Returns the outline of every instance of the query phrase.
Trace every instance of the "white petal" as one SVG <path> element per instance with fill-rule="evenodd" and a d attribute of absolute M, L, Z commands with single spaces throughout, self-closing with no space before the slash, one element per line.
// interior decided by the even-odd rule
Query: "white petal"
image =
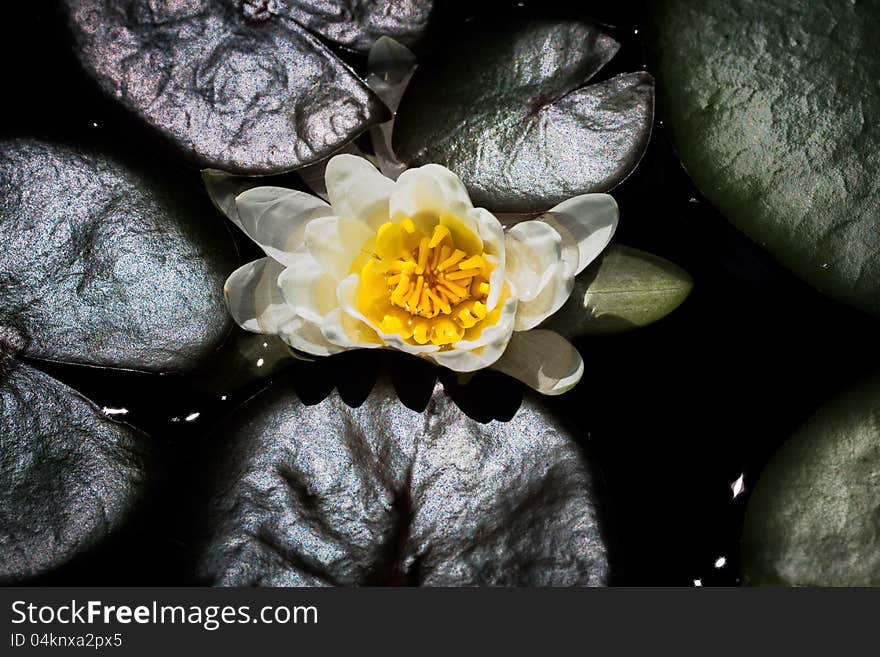
<path fill-rule="evenodd" d="M 328 196 L 326 182 L 326 171 L 329 161 L 338 154 L 348 154 L 363 157 L 365 153 L 353 142 L 349 142 L 331 156 L 317 162 L 313 164 L 307 165 L 296 170 L 297 175 L 303 180 L 312 192 L 324 200 L 328 200 Z"/>
<path fill-rule="evenodd" d="M 556 230 L 543 221 L 525 221 L 512 226 L 506 233 L 507 264 L 506 277 L 515 284 L 520 302 L 517 312 L 516 330 L 521 331 L 533 328 L 559 309 L 569 297 L 574 286 L 574 266 L 563 258 L 562 238 Z"/>
<path fill-rule="evenodd" d="M 352 317 L 338 307 L 329 313 L 322 323 L 321 331 L 326 340 L 335 345 L 346 348 L 376 348 L 385 346 L 374 330 L 361 320 Z"/>
<path fill-rule="evenodd" d="M 492 357 L 488 356 L 484 357 L 482 352 L 476 352 L 454 349 L 452 350 L 435 352 L 429 355 L 429 358 L 441 366 L 457 372 L 471 372 L 486 368 L 496 361 L 501 353 Z"/>
<path fill-rule="evenodd" d="M 384 333 L 357 309 L 356 299 L 360 278 L 358 274 L 352 274 L 338 284 L 337 291 L 337 298 L 342 309 L 350 316 L 363 322 L 376 332 L 379 337 L 387 346 L 413 354 L 423 354 L 438 351 L 439 347 L 431 344 L 421 345 L 411 345 L 403 340 L 400 335 Z"/>
<path fill-rule="evenodd" d="M 453 344 L 454 349 L 471 350 L 489 346 L 494 348 L 502 344 L 506 344 L 514 330 L 514 323 L 517 312 L 518 301 L 515 294 L 506 299 L 496 324 L 485 328 L 481 333 L 479 337 L 473 340 L 461 340 Z"/>
<path fill-rule="evenodd" d="M 534 299 L 526 302 L 522 301 L 518 304 L 515 326 L 515 331 L 527 331 L 537 326 L 563 306 L 570 296 L 574 286 L 574 279 L 571 275 L 569 267 L 566 263 L 560 262 L 548 270 L 548 282 Z"/>
<path fill-rule="evenodd" d="M 295 319 L 295 314 L 287 304 L 278 285 L 278 278 L 285 267 L 269 257 L 245 264 L 231 274 L 225 283 L 224 292 L 228 309 L 235 322 L 244 329 L 255 333 L 280 334 L 286 330 L 287 325 Z"/>
<path fill-rule="evenodd" d="M 395 183 L 384 176 L 366 159 L 348 154 L 341 154 L 330 159 L 326 166 L 325 180 L 328 196 L 335 214 L 340 217 L 363 221 L 375 232 L 381 225 L 389 220 L 389 199 Z"/>
<path fill-rule="evenodd" d="M 503 355 L 492 367 L 521 381 L 530 387 L 546 395 L 559 395 L 571 389 L 581 378 L 584 367 L 582 358 L 574 347 L 566 340 L 554 332 L 545 330 L 535 330 L 515 333 Z"/>
<path fill-rule="evenodd" d="M 506 275 L 516 286 L 520 301 L 530 301 L 536 298 L 550 281 L 555 267 L 562 262 L 562 238 L 554 228 L 541 221 L 524 221 L 510 228 L 506 234 L 506 248 L 507 260 Z"/>
<path fill-rule="evenodd" d="M 201 174 L 206 190 L 213 204 L 226 216 L 237 225 L 241 226 L 235 202 L 235 198 L 240 194 L 249 189 L 258 186 L 255 182 L 256 178 L 234 176 L 224 171 L 216 169 L 202 169 Z"/>
<path fill-rule="evenodd" d="M 396 112 L 407 86 L 417 67 L 417 59 L 410 50 L 390 37 L 382 36 L 373 45 L 368 55 L 366 83 L 379 97 L 392 112 Z M 395 179 L 406 169 L 406 165 L 400 162 L 393 151 L 391 138 L 393 133 L 394 117 L 391 120 L 371 128 L 371 140 L 381 171 L 390 178 Z"/>
<path fill-rule="evenodd" d="M 489 279 L 490 288 L 486 303 L 487 308 L 489 312 L 493 311 L 501 297 L 503 291 L 505 278 L 505 267 L 502 263 L 503 261 L 493 256 L 485 256 L 487 261 L 495 265 Z"/>
<path fill-rule="evenodd" d="M 316 219 L 308 224 L 305 231 L 305 241 L 308 251 L 321 267 L 337 281 L 344 279 L 349 273 L 354 260 L 360 252 L 364 243 L 374 234 L 366 224 L 357 219 L 329 216 Z"/>
<path fill-rule="evenodd" d="M 499 319 L 496 324 L 483 330 L 479 338 L 471 341 L 462 340 L 453 344 L 451 350 L 435 352 L 429 355 L 431 359 L 441 365 L 458 372 L 469 372 L 489 367 L 502 356 L 513 334 L 513 323 L 516 312 L 517 301 L 515 296 L 511 296 L 506 301 Z"/>
<path fill-rule="evenodd" d="M 543 213 L 531 211 L 532 212 L 498 212 L 494 213 L 497 218 L 504 228 L 509 228 L 524 221 L 537 219 Z"/>
<path fill-rule="evenodd" d="M 335 289 L 337 282 L 333 277 L 326 273 L 308 252 L 301 251 L 292 255 L 287 266 L 278 278 L 278 284 L 286 302 L 293 312 L 311 322 L 320 323 L 328 313 L 338 306 Z"/>
<path fill-rule="evenodd" d="M 372 46 L 368 55 L 366 82 L 392 112 L 396 112 L 404 93 L 407 82 L 413 75 L 417 66 L 417 60 L 412 51 L 389 36 L 380 36 Z"/>
<path fill-rule="evenodd" d="M 564 201 L 541 216 L 540 220 L 554 227 L 561 236 L 566 247 L 566 258 L 574 267 L 574 275 L 578 274 L 592 262 L 609 243 L 617 227 L 619 212 L 617 204 L 613 197 L 607 194 L 584 194 Z"/>
<path fill-rule="evenodd" d="M 237 196 L 235 200 L 239 225 L 268 255 L 285 264 L 289 261 L 291 254 L 298 250 L 303 242 L 306 226 L 314 219 L 332 214 L 330 206 L 320 199 L 300 191 L 277 187 L 264 187 L 251 188 Z"/>
<path fill-rule="evenodd" d="M 477 233 L 483 242 L 483 248 L 488 260 L 496 265 L 490 277 L 490 291 L 486 302 L 487 308 L 490 312 L 494 309 L 498 302 L 503 289 L 503 284 L 505 276 L 506 258 L 505 236 L 503 227 L 497 218 L 490 212 L 482 208 L 476 208 L 469 212 L 469 217 L 477 227 Z"/>
<path fill-rule="evenodd" d="M 325 338 L 319 325 L 298 316 L 291 323 L 286 326 L 286 331 L 281 336 L 286 343 L 296 349 L 317 356 L 329 356 L 346 350 L 346 348 L 332 343 Z"/>
<path fill-rule="evenodd" d="M 407 170 L 400 175 L 391 194 L 390 203 L 390 213 L 393 220 L 399 215 L 413 217 L 421 213 L 436 215 L 448 213 L 470 224 L 469 228 L 478 235 L 479 228 L 469 215 L 473 207 L 466 189 L 460 179 L 445 167 L 435 164 L 429 164 L 424 166 Z"/>
<path fill-rule="evenodd" d="M 498 257 L 503 264 L 504 259 L 505 235 L 503 226 L 494 214 L 483 208 L 475 208 L 469 212 L 469 215 L 477 227 L 477 232 L 483 242 L 485 253 Z"/>

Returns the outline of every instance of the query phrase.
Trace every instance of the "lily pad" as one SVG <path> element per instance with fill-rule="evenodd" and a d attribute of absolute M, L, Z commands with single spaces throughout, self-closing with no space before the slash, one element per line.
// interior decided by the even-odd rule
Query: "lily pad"
<path fill-rule="evenodd" d="M 0 542 L 0 581 L 11 582 L 38 575 L 58 566 L 109 536 L 123 524 L 146 487 L 144 437 L 128 426 L 111 421 L 89 402 L 73 390 L 37 370 L 13 360 L 5 360 L 0 376 Z"/>
<path fill-rule="evenodd" d="M 380 382 L 360 406 L 352 409 L 335 392 L 311 407 L 300 402 L 289 382 L 280 382 L 246 404 L 211 443 L 224 449 L 213 479 L 207 538 L 199 563 L 201 579 L 207 583 L 232 586 L 349 585 L 409 584 L 414 585 L 602 585 L 608 578 L 606 551 L 600 529 L 592 476 L 577 445 L 553 417 L 528 398 L 511 421 L 482 424 L 465 416 L 438 385 L 423 413 L 404 407 L 389 384 Z"/>
<path fill-rule="evenodd" d="M 576 278 L 574 290 L 565 305 L 542 326 L 569 338 L 590 335 L 617 333 L 645 326 L 659 320 L 674 310 L 687 298 L 693 286 L 692 278 L 677 265 L 649 253 L 621 245 L 610 245 L 583 273 Z"/>
<path fill-rule="evenodd" d="M 276 0 L 267 4 L 264 0 L 251 0 L 250 5 L 268 5 L 273 13 L 290 18 L 311 31 L 333 42 L 364 53 L 382 36 L 390 37 L 411 47 L 418 44 L 424 36 L 434 9 L 434 0 L 334 0 L 330 2 L 311 0 Z"/>
<path fill-rule="evenodd" d="M 651 76 L 643 72 L 624 74 L 585 86 L 615 55 L 620 44 L 590 24 L 574 21 L 540 20 L 469 26 L 456 36 L 454 46 L 445 48 L 432 59 L 421 62 L 398 108 L 393 137 L 394 152 L 408 167 L 433 162 L 444 164 L 463 179 L 475 203 L 496 211 L 522 212 L 544 210 L 574 195 L 609 190 L 623 180 L 641 160 L 651 135 L 654 105 L 654 85 Z"/>
<path fill-rule="evenodd" d="M 347 65 L 297 20 L 347 44 L 365 47 L 374 31 L 388 28 L 415 35 L 423 28 L 428 2 L 332 3 L 303 0 L 296 2 L 269 0 L 239 2 L 198 0 L 183 3 L 100 0 L 66 0 L 68 20 L 81 64 L 105 92 L 166 137 L 172 144 L 202 167 L 213 167 L 240 174 L 270 174 L 290 170 L 327 157 L 372 125 L 390 118 L 388 109 Z M 339 24 L 331 17 L 336 10 L 345 20 Z"/>
<path fill-rule="evenodd" d="M 0 143 L 0 240 L 4 246 L 0 259 L 0 327 L 12 328 L 24 339 L 23 355 L 41 359 L 150 371 L 189 370 L 205 360 L 227 334 L 231 326 L 221 293 L 225 277 L 236 267 L 237 257 L 231 235 L 211 221 L 210 211 L 166 181 L 116 157 L 89 149 L 29 140 L 13 140 Z"/>
<path fill-rule="evenodd" d="M 115 533 L 126 521 L 147 487 L 145 437 L 130 427 L 110 420 L 76 391 L 19 360 L 24 357 L 106 367 L 158 371 L 189 370 L 204 362 L 227 334 L 230 324 L 222 299 L 222 282 L 238 260 L 230 236 L 211 222 L 205 206 L 170 183 L 116 156 L 90 149 L 30 140 L 0 141 L 0 239 L 5 247 L 0 259 L 0 455 L 0 581 L 18 581 L 55 569 Z"/>
<path fill-rule="evenodd" d="M 873 120 L 880 110 L 880 58 L 875 43 L 880 25 L 880 1 L 830 3 L 790 0 L 764 3 L 747 0 L 668 0 L 662 4 L 656 19 L 657 70 L 663 92 L 661 105 L 675 148 L 696 185 L 726 217 L 798 275 L 824 293 L 874 314 L 880 314 L 880 122 Z"/>
<path fill-rule="evenodd" d="M 762 475 L 749 502 L 742 538 L 745 579 L 755 585 L 836 586 L 880 586 L 880 377 L 876 377 L 847 392 L 824 407 L 796 433 L 776 454 Z"/>

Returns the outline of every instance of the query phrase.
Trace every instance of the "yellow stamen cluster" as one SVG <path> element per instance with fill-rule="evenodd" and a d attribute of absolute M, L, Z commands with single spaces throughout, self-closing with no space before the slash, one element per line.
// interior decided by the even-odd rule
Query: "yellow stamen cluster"
<path fill-rule="evenodd" d="M 441 216 L 426 235 L 419 230 L 411 219 L 386 223 L 378 230 L 371 256 L 361 268 L 362 290 L 359 302 L 360 309 L 386 333 L 394 333 L 415 344 L 432 344 L 445 347 L 464 338 L 466 333 L 490 316 L 486 303 L 490 288 L 489 279 L 493 265 L 482 252 L 482 242 L 453 217 Z"/>

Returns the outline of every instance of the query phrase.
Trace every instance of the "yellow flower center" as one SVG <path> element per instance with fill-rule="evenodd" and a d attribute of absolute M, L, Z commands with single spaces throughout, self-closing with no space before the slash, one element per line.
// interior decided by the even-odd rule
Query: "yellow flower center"
<path fill-rule="evenodd" d="M 430 343 L 445 348 L 462 339 L 475 339 L 486 325 L 495 324 L 500 313 L 498 307 L 489 313 L 486 302 L 490 289 L 490 276 L 495 265 L 486 257 L 482 240 L 456 218 L 448 214 L 432 220 L 423 218 L 416 223 L 411 218 L 383 224 L 372 239 L 365 245 L 362 255 L 353 265 L 352 271 L 360 274 L 361 280 L 357 301 L 358 309 L 385 333 L 399 334 L 408 343 L 422 345 Z"/>

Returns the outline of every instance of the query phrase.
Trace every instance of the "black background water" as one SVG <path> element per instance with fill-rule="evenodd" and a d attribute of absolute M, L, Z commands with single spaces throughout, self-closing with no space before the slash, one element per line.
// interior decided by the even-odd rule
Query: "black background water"
<path fill-rule="evenodd" d="M 739 535 L 748 494 L 776 448 L 827 399 L 880 367 L 876 344 L 880 322 L 823 297 L 784 270 L 715 211 L 691 185 L 664 135 L 661 106 L 651 148 L 636 173 L 613 192 L 622 209 L 616 241 L 655 253 L 684 266 L 696 280 L 693 293 L 680 309 L 656 325 L 628 334 L 577 341 L 585 362 L 585 377 L 573 392 L 548 402 L 572 428 L 600 477 L 614 585 L 734 585 L 739 583 Z M 185 377 L 123 373 L 36 363 L 103 406 L 128 408 L 125 420 L 148 432 L 155 443 L 157 479 L 152 495 L 117 538 L 34 584 L 197 584 L 191 575 L 192 528 L 204 503 L 199 474 L 211 451 L 223 447 L 212 443 L 209 431 L 268 380 L 244 383 L 229 349 L 214 362 L 213 376 Z M 131 150 L 172 174 L 190 179 L 196 194 L 202 194 L 198 172 L 177 158 L 147 131 L 105 99 L 79 71 L 53 2 L 8 3 L 0 28 L 0 65 L 3 71 L 2 136 L 33 135 L 52 139 L 88 141 Z M 583 3 L 584 9 L 566 9 L 566 2 L 447 2 L 434 29 L 439 47 L 455 47 L 455 29 L 465 20 L 484 20 L 489 30 L 498 15 L 578 14 L 600 21 L 624 44 L 620 55 L 600 76 L 650 67 L 642 40 L 649 27 L 640 2 Z M 305 400 L 318 399 L 336 384 L 355 403 L 364 397 L 375 374 L 387 368 L 412 372 L 414 404 L 437 373 L 430 367 L 390 354 L 347 354 L 316 365 L 294 366 Z M 483 375 L 465 390 L 443 375 L 462 407 L 475 414 L 501 417 L 514 411 L 520 391 L 498 375 Z M 257 257 L 253 246 L 236 234 L 243 261 Z M 734 499 L 731 484 L 743 475 L 745 492 Z M 345 56 L 355 67 L 363 67 L 360 57 Z M 218 230 L 229 230 L 218 213 Z M 204 198 L 205 212 L 215 211 Z"/>

